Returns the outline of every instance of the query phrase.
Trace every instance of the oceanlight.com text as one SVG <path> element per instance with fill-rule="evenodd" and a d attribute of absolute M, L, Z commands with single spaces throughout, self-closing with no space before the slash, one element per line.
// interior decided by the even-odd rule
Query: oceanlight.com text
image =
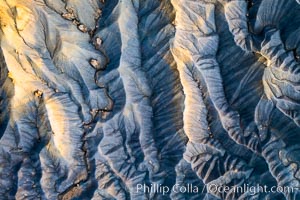
<path fill-rule="evenodd" d="M 176 184 L 172 186 L 172 187 L 160 184 L 152 184 L 148 185 L 144 184 L 138 184 L 136 187 L 134 192 L 139 193 L 147 193 L 145 194 L 156 193 L 166 195 L 172 192 L 173 193 L 206 193 L 208 192 L 212 194 L 225 193 L 238 193 L 242 194 L 247 193 L 251 195 L 255 195 L 259 193 L 292 193 L 296 192 L 299 188 L 284 186 L 275 186 L 259 185 L 255 185 L 243 184 L 239 186 L 231 186 L 211 184 L 201 186 L 190 184 L 182 185 Z"/>

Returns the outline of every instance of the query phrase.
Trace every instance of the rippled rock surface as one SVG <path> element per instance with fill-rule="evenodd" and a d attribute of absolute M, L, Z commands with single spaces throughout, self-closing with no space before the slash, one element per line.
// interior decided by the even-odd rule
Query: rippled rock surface
<path fill-rule="evenodd" d="M 0 199 L 6 200 L 15 199 L 74 199 L 83 200 L 118 199 L 204 199 L 208 200 L 221 199 L 271 199 L 300 199 L 300 103 L 300 2 L 295 0 L 91 0 L 0 0 Z M 266 191 L 254 190 L 256 186 L 267 187 Z"/>

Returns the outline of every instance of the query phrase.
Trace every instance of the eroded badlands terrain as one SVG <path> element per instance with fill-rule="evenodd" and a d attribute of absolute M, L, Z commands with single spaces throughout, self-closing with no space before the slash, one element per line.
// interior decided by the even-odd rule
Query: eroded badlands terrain
<path fill-rule="evenodd" d="M 297 0 L 25 0 L 0 0 L 0 199 L 32 199 L 76 199 L 81 200 L 120 199 L 260 199 L 300 199 L 300 142 L 300 6 Z M 243 191 L 244 192 L 208 190 L 210 185 L 231 187 L 265 185 L 269 187 L 294 188 L 293 192 L 284 190 L 272 193 Z M 155 189 L 146 191 L 137 187 L 144 186 L 150 188 L 156 186 L 187 188 L 192 185 L 199 188 L 199 192 L 170 190 L 166 193 Z"/>

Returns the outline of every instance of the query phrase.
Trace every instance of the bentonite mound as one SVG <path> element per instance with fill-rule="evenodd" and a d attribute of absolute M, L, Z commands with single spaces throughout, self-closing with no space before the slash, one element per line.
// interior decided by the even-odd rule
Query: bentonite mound
<path fill-rule="evenodd" d="M 109 199 L 205 199 L 250 200 L 300 199 L 300 68 L 300 2 L 295 0 L 90 0 L 0 0 L 0 181 L 0 200 L 21 199 L 47 199 L 51 200 L 62 199 L 92 200 Z M 258 186 L 266 187 L 263 191 Z"/>

